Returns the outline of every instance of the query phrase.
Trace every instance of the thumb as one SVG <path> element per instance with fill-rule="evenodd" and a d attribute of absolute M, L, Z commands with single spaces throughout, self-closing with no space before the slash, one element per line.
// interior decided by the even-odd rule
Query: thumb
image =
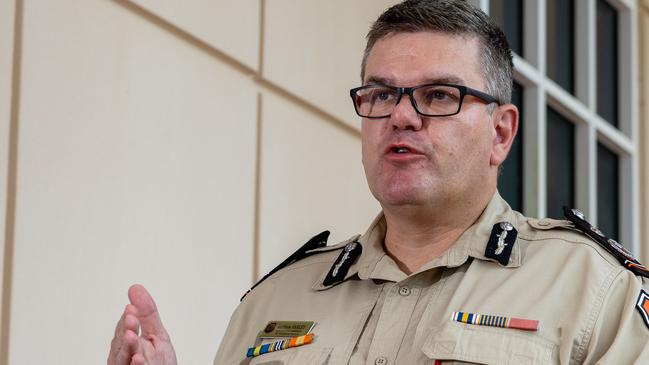
<path fill-rule="evenodd" d="M 130 287 L 128 291 L 129 300 L 137 309 L 137 315 L 141 328 L 143 337 L 146 338 L 152 335 L 164 340 L 168 339 L 168 335 L 163 325 L 157 309 L 157 307 L 153 299 L 146 289 L 142 285 L 136 284 Z"/>

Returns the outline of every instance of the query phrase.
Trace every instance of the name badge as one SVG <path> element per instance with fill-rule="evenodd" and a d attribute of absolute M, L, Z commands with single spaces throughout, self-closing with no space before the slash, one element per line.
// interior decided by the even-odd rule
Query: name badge
<path fill-rule="evenodd" d="M 316 323 L 312 321 L 270 321 L 260 333 L 259 332 L 258 338 L 262 339 L 267 338 L 288 338 L 304 336 L 310 333 L 315 326 Z"/>

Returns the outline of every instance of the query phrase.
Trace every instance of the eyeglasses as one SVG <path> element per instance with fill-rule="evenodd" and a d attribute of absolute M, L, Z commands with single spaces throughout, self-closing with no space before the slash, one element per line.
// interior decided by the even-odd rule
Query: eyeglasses
<path fill-rule="evenodd" d="M 434 117 L 451 116 L 459 113 L 465 96 L 470 95 L 474 96 L 489 104 L 493 103 L 502 104 L 494 97 L 485 93 L 465 86 L 450 84 L 427 84 L 413 87 L 395 87 L 383 85 L 367 85 L 355 88 L 350 90 L 350 95 L 353 101 L 356 112 L 359 116 L 367 118 L 385 118 L 390 116 L 404 94 L 409 95 L 412 106 L 422 116 Z"/>

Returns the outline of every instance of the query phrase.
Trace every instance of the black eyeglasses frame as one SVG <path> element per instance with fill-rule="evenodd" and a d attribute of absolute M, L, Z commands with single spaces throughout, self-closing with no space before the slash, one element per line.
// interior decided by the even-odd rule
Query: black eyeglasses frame
<path fill-rule="evenodd" d="M 391 114 L 380 116 L 365 116 L 360 114 L 356 102 L 356 93 L 361 90 L 369 88 L 373 88 L 378 86 L 382 87 L 386 87 L 397 91 L 397 100 L 394 106 L 398 105 L 404 93 L 408 95 L 412 105 L 415 110 L 419 115 L 429 117 L 441 117 L 450 116 L 458 114 L 461 110 L 465 95 L 471 95 L 476 97 L 487 103 L 487 105 L 494 103 L 501 105 L 503 104 L 496 98 L 484 92 L 463 85 L 440 83 L 430 83 L 411 87 L 396 87 L 388 85 L 378 84 L 370 84 L 350 89 L 350 96 L 352 99 L 356 113 L 361 117 L 371 119 L 378 119 L 390 117 Z M 438 115 L 431 115 L 420 112 L 417 106 L 413 93 L 417 89 L 432 86 L 444 86 L 457 88 L 460 92 L 460 98 L 457 111 L 453 113 Z"/>

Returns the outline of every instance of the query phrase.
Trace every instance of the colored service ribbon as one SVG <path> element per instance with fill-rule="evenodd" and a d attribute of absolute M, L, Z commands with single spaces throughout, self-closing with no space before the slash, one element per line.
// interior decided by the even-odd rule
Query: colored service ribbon
<path fill-rule="evenodd" d="M 313 341 L 313 336 L 315 336 L 311 333 L 306 335 L 295 337 L 289 339 L 285 339 L 255 347 L 250 347 L 247 352 L 247 357 L 255 357 L 266 353 L 278 351 L 309 344 Z"/>
<path fill-rule="evenodd" d="M 479 314 L 463 312 L 452 312 L 451 320 L 467 324 L 480 325 L 486 326 L 517 329 L 531 331 L 538 331 L 539 320 L 522 319 L 518 318 Z"/>

